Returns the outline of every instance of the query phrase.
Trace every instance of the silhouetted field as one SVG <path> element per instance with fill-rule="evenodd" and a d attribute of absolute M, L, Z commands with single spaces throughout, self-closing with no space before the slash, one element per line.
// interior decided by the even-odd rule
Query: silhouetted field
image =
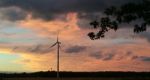
<path fill-rule="evenodd" d="M 61 79 L 60 77 L 60 80 L 150 80 L 150 72 L 61 72 L 60 75 Z M 56 76 L 56 72 L 36 72 L 34 73 L 12 73 L 14 74 L 10 73 L 11 74 L 1 73 L 0 76 L 0 80 L 57 80 Z"/>
<path fill-rule="evenodd" d="M 61 78 L 60 80 L 150 80 L 150 78 Z M 4 80 L 59 80 L 57 78 L 4 78 L 6 79 L 1 79 Z"/>

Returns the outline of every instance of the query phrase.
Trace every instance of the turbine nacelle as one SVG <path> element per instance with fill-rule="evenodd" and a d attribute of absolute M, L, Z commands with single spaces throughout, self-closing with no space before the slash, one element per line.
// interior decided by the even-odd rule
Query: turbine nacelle
<path fill-rule="evenodd" d="M 57 42 L 55 43 L 51 46 L 49 47 L 51 48 L 57 45 L 59 45 L 60 47 L 61 42 Z"/>

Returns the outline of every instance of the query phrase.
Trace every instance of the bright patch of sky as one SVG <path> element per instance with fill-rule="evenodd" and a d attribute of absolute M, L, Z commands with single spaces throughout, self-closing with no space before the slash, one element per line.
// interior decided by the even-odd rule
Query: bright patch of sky
<path fill-rule="evenodd" d="M 20 59 L 21 57 L 19 55 L 15 54 L 8 54 L 0 53 L 0 72 L 6 72 L 4 71 L 8 72 L 6 71 L 14 72 L 12 71 L 18 72 L 22 70 L 23 71 L 24 70 L 22 64 L 19 64 L 14 61 L 16 61 Z"/>
<path fill-rule="evenodd" d="M 19 26 L 17 24 L 9 22 L 5 22 L 4 20 L 4 23 L 1 23 L 0 28 L 0 35 L 1 39 L 0 37 L 0 43 L 9 43 L 13 44 L 20 43 L 25 43 L 29 44 L 27 43 L 33 44 L 42 43 L 47 41 L 49 39 L 43 38 L 42 38 L 38 35 L 36 31 L 30 30 L 30 29 Z"/>

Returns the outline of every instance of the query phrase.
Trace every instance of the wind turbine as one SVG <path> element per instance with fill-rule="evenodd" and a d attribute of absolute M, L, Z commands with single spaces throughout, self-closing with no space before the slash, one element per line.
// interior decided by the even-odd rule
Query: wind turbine
<path fill-rule="evenodd" d="M 59 58 L 60 50 L 60 46 L 61 42 L 59 42 L 59 33 L 58 31 L 57 38 L 56 44 L 55 42 L 50 48 L 55 47 L 53 46 L 57 46 L 57 76 L 58 80 L 59 80 Z"/>

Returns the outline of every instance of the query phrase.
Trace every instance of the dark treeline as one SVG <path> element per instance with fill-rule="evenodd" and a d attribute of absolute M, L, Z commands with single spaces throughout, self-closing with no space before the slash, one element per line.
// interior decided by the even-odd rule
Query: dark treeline
<path fill-rule="evenodd" d="M 119 77 L 117 78 L 122 77 L 123 79 L 123 77 L 138 78 L 150 78 L 150 72 L 60 72 L 60 77 L 67 77 L 65 78 L 69 77 L 67 78 L 72 77 L 101 77 L 105 78 L 106 76 L 106 78 L 117 77 L 115 78 Z M 51 72 L 47 71 L 49 72 L 41 72 L 27 73 L 0 73 L 0 78 L 13 78 L 18 77 L 16 78 L 20 77 L 24 78 L 25 77 L 56 77 L 56 72 Z"/>

